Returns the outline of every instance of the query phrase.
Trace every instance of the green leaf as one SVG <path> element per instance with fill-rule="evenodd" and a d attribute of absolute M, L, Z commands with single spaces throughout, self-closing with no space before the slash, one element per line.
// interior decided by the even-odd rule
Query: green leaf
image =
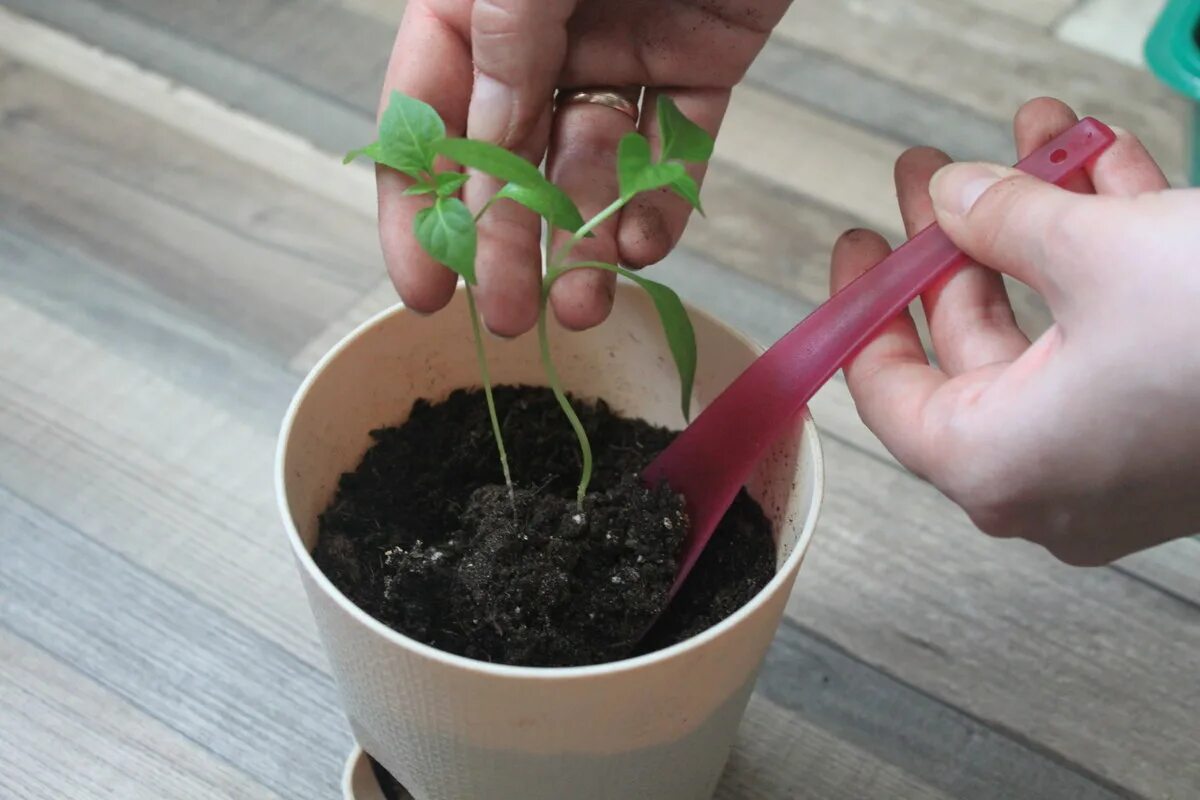
<path fill-rule="evenodd" d="M 421 195 L 432 194 L 436 192 L 436 186 L 425 180 L 420 180 L 415 183 L 404 190 L 403 195 L 410 196 L 417 196 Z"/>
<path fill-rule="evenodd" d="M 437 112 L 428 104 L 393 90 L 388 106 L 380 121 L 377 141 L 362 148 L 350 152 L 344 161 L 348 162 L 361 155 L 415 178 L 420 178 L 423 172 L 432 172 L 434 168 L 435 144 L 445 138 L 445 126 Z"/>
<path fill-rule="evenodd" d="M 476 284 L 475 266 L 477 242 L 477 233 L 473 216 L 463 202 L 455 198 L 440 198 L 430 207 L 417 213 L 414 222 L 414 233 L 422 248 L 433 258 L 464 278 L 470 284 Z"/>
<path fill-rule="evenodd" d="M 701 202 L 699 186 L 695 180 L 689 175 L 685 174 L 675 181 L 670 186 L 671 190 L 686 200 L 698 211 L 703 215 L 704 211 Z"/>
<path fill-rule="evenodd" d="M 697 362 L 697 350 L 694 329 L 684 306 L 677 294 L 667 286 L 650 280 L 635 272 L 622 268 L 618 268 L 619 273 L 639 285 L 651 298 L 659 315 L 667 341 L 679 374 L 681 385 L 681 406 L 685 419 L 690 419 L 690 404 Z"/>
<path fill-rule="evenodd" d="M 536 186 L 548 182 L 536 166 L 523 158 L 497 145 L 482 141 L 458 138 L 440 140 L 436 146 L 437 152 L 465 166 L 480 170 L 502 181 L 515 183 L 525 186 Z"/>
<path fill-rule="evenodd" d="M 378 162 L 381 152 L 379 142 L 374 142 L 363 147 L 352 150 L 347 153 L 343 160 L 342 164 L 349 164 L 357 158 L 363 156 Z"/>
<path fill-rule="evenodd" d="M 619 187 L 622 198 L 628 199 L 639 193 L 668 186 L 687 174 L 683 165 L 677 162 L 652 163 L 649 141 L 639 133 L 628 133 L 620 141 L 618 148 L 618 171 Z"/>
<path fill-rule="evenodd" d="M 496 195 L 496 199 L 510 199 L 530 209 L 542 216 L 553 226 L 573 233 L 585 224 L 580 212 L 572 200 L 561 189 L 547 182 L 542 186 L 528 186 L 511 183 L 505 185 Z"/>
<path fill-rule="evenodd" d="M 688 162 L 702 163 L 710 160 L 714 147 L 714 140 L 706 131 L 687 118 L 678 108 L 672 99 L 664 94 L 660 94 L 657 103 L 657 116 L 662 146 L 660 160 L 665 162 L 675 159 Z"/>
<path fill-rule="evenodd" d="M 497 195 L 497 199 L 510 199 L 536 212 L 556 227 L 573 232 L 584 224 L 583 218 L 572 200 L 559 188 L 546 179 L 535 165 L 499 146 L 486 142 L 464 139 L 447 139 L 438 143 L 437 152 L 463 165 L 486 173 L 507 183 Z"/>

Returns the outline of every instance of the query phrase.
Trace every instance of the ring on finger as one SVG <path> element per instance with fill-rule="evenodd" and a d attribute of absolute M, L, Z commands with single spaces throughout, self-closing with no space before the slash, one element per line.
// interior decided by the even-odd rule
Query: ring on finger
<path fill-rule="evenodd" d="M 556 98 L 556 110 L 567 106 L 589 104 L 608 107 L 623 113 L 636 123 L 639 117 L 639 106 L 642 94 L 642 86 L 632 87 L 597 87 L 560 90 Z"/>

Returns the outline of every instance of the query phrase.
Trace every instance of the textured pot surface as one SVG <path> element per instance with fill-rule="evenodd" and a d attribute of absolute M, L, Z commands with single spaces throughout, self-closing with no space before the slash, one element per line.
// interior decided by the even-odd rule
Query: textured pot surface
<path fill-rule="evenodd" d="M 775 525 L 778 543 L 778 575 L 753 601 L 724 623 L 660 653 L 606 665 L 565 669 L 519 668 L 485 664 L 434 650 L 385 627 L 350 603 L 317 569 L 309 554 L 317 535 L 317 517 L 332 497 L 340 474 L 355 467 L 369 443 L 369 429 L 402 422 L 416 398 L 443 399 L 452 389 L 479 384 L 462 290 L 444 313 L 424 318 L 398 307 L 366 323 L 324 357 L 300 389 L 283 425 L 276 473 L 281 511 L 344 707 L 358 741 L 420 800 L 629 800 L 703 800 L 713 794 L 760 665 L 777 626 L 816 521 L 822 486 L 821 458 L 815 427 L 806 414 L 763 462 L 749 487 Z M 675 369 L 651 303 L 635 288 L 620 286 L 612 318 L 600 328 L 581 334 L 552 331 L 555 358 L 567 388 L 581 396 L 605 398 L 617 411 L 673 427 L 682 427 Z M 706 315 L 691 309 L 700 355 L 694 407 L 700 409 L 751 362 L 760 349 Z M 534 336 L 486 343 L 494 381 L 544 385 Z"/>

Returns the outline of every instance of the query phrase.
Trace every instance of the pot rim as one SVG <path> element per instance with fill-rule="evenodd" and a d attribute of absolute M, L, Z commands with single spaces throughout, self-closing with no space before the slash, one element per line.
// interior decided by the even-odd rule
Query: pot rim
<path fill-rule="evenodd" d="M 632 658 L 599 664 L 569 667 L 531 667 L 490 663 L 447 652 L 418 641 L 389 627 L 359 607 L 333 584 L 318 566 L 300 536 L 288 507 L 284 465 L 295 416 L 310 389 L 327 367 L 361 336 L 388 318 L 408 310 L 402 302 L 369 318 L 344 337 L 317 362 L 297 389 L 282 422 L 276 449 L 274 476 L 277 505 L 294 554 L 309 578 L 345 612 L 372 631 L 395 645 L 447 666 L 503 678 L 547 680 L 572 680 L 630 672 L 674 659 L 717 638 L 749 617 L 776 592 L 803 560 L 819 518 L 824 496 L 824 460 L 818 430 L 808 409 L 803 410 L 804 440 L 807 444 L 814 470 L 813 501 L 793 550 L 768 583 L 754 597 L 726 619 L 700 633 L 664 649 Z M 711 314 L 685 302 L 689 316 L 701 317 L 761 355 L 764 349 L 760 344 Z M 618 295 L 636 292 L 636 287 L 621 282 L 616 286 Z M 461 281 L 455 294 L 463 291 Z"/>

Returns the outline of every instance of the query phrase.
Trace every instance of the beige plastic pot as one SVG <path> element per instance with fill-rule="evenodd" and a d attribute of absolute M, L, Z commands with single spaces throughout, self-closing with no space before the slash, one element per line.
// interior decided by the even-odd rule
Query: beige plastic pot
<path fill-rule="evenodd" d="M 280 509 L 340 695 L 356 739 L 419 800 L 704 800 L 713 794 L 767 647 L 772 639 L 816 522 L 824 478 L 816 428 L 805 413 L 757 471 L 749 487 L 774 523 L 778 541 L 778 573 L 770 584 L 735 615 L 700 635 L 661 652 L 610 664 L 576 668 L 517 668 L 484 663 L 441 652 L 396 633 L 357 608 L 326 579 L 309 556 L 318 534 L 318 516 L 333 496 L 340 473 L 353 469 L 367 448 L 370 429 L 402 422 L 416 398 L 442 398 L 455 388 L 478 385 L 478 374 L 462 290 L 446 311 L 428 318 L 397 307 L 370 320 L 327 353 L 301 386 L 282 425 L 275 477 Z M 587 333 L 552 332 L 556 361 L 567 389 L 584 397 L 604 397 L 617 411 L 673 427 L 681 427 L 677 377 L 652 304 L 634 287 L 621 285 L 610 321 Z M 760 348 L 704 313 L 690 308 L 700 350 L 695 402 L 700 409 L 751 362 Z M 487 343 L 495 382 L 544 384 L 534 336 Z"/>

